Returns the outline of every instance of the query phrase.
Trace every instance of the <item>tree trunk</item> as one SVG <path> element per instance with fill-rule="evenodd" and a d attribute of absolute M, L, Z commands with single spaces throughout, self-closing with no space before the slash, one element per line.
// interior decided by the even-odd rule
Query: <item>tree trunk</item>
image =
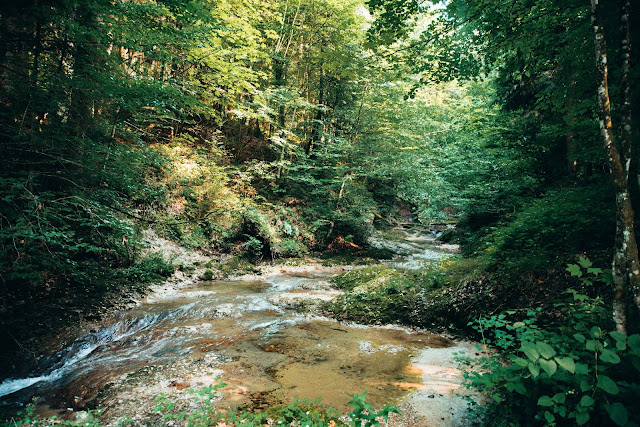
<path fill-rule="evenodd" d="M 599 0 L 591 0 L 591 19 L 595 37 L 596 70 L 597 82 L 597 111 L 599 120 L 601 137 L 605 147 L 616 194 L 616 229 L 613 268 L 613 278 L 615 286 L 615 299 L 613 305 L 614 320 L 618 331 L 626 333 L 627 329 L 627 293 L 636 290 L 640 281 L 640 269 L 638 259 L 638 250 L 635 236 L 634 223 L 634 215 L 629 192 L 628 175 L 630 160 L 630 147 L 623 147 L 622 153 L 618 148 L 613 135 L 610 103 L 608 88 L 608 75 L 607 54 L 600 9 Z M 628 13 L 623 13 L 623 23 L 626 17 L 628 23 Z"/>
<path fill-rule="evenodd" d="M 275 84 L 277 88 L 285 87 L 286 82 L 286 68 L 285 58 L 274 58 L 274 62 Z M 278 107 L 278 122 L 280 129 L 285 129 L 285 106 L 283 101 Z"/>
<path fill-rule="evenodd" d="M 621 85 L 623 96 L 622 117 L 621 121 L 622 125 L 623 153 L 625 160 L 624 164 L 627 183 L 627 188 L 629 188 L 629 178 L 631 169 L 633 129 L 632 126 L 632 109 L 630 77 L 631 59 L 631 40 L 629 24 L 630 20 L 631 0 L 624 0 L 621 20 L 622 40 L 622 50 Z M 637 241 L 634 246 L 635 256 L 631 261 L 629 265 L 629 270 L 631 290 L 634 296 L 634 300 L 636 307 L 640 308 L 640 265 L 637 245 Z M 635 243 L 635 232 L 633 236 Z"/>

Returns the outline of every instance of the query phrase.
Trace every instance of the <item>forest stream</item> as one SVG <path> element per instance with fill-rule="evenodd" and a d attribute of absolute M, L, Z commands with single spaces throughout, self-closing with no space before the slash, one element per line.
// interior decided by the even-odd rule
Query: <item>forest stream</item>
<path fill-rule="evenodd" d="M 368 326 L 340 322 L 313 314 L 311 308 L 340 294 L 329 282 L 331 277 L 354 267 L 327 267 L 316 263 L 299 266 L 269 267 L 260 276 L 247 276 L 225 281 L 205 281 L 179 288 L 153 292 L 135 307 L 103 321 L 78 337 L 58 344 L 63 349 L 52 357 L 41 357 L 30 374 L 22 378 L 5 380 L 0 386 L 0 402 L 7 404 L 23 403 L 35 395 L 42 396 L 38 411 L 44 415 L 69 416 L 87 408 L 102 408 L 100 418 L 106 422 L 114 422 L 125 413 L 140 421 L 152 419 L 157 396 L 164 394 L 180 410 L 195 406 L 192 392 L 217 383 L 219 378 L 227 384 L 213 401 L 217 408 L 259 408 L 278 403 L 289 403 L 295 398 L 318 398 L 344 413 L 349 412 L 347 393 L 367 393 L 367 401 L 377 408 L 388 402 L 400 406 L 403 414 L 392 419 L 390 425 L 459 425 L 466 404 L 460 396 L 465 393 L 455 360 L 455 352 L 474 354 L 472 344 L 457 342 L 437 334 L 392 325 Z M 437 243 L 433 232 L 400 231 L 405 235 L 401 242 L 377 238 L 371 244 L 398 253 L 389 264 L 395 268 L 416 268 L 423 263 L 438 261 L 452 249 Z"/>

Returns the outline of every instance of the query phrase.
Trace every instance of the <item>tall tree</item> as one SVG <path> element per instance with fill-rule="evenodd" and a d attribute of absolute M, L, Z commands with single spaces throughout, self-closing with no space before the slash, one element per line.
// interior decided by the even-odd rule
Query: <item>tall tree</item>
<path fill-rule="evenodd" d="M 503 0 L 450 0 L 441 11 L 439 20 L 435 21 L 416 43 L 409 46 L 410 56 L 422 80 L 465 78 L 481 75 L 494 77 L 499 89 L 498 95 L 504 109 L 521 112 L 521 122 L 529 124 L 519 137 L 541 161 L 546 186 L 580 180 L 586 185 L 594 171 L 609 169 L 616 195 L 616 224 L 613 268 L 615 285 L 615 323 L 620 330 L 625 330 L 627 311 L 623 302 L 635 293 L 635 306 L 640 307 L 638 258 L 629 180 L 633 128 L 631 120 L 631 48 L 629 28 L 631 1 L 599 3 L 593 0 L 590 14 L 588 3 L 582 0 L 553 1 Z M 400 0 L 370 0 L 369 4 L 380 16 L 380 24 L 398 28 L 386 32 L 396 34 L 405 28 L 406 18 L 419 10 L 418 6 L 400 8 L 394 19 L 389 18 L 395 8 L 405 3 Z M 605 28 L 616 24 L 622 16 L 622 38 L 612 31 L 607 31 L 608 41 L 617 40 L 611 52 L 622 54 L 622 65 L 609 74 L 605 38 Z M 612 125 L 611 112 L 620 113 L 620 130 Z M 460 46 L 467 46 L 465 55 L 451 55 Z M 374 34 L 381 34 L 380 25 L 373 24 Z M 596 63 L 592 54 L 595 44 Z"/>
<path fill-rule="evenodd" d="M 613 265 L 613 280 L 615 285 L 614 318 L 617 330 L 627 333 L 627 292 L 637 292 L 640 287 L 640 267 L 638 259 L 638 250 L 634 226 L 634 215 L 629 188 L 629 174 L 631 159 L 631 116 L 629 72 L 630 66 L 629 0 L 625 0 L 622 12 L 622 81 L 623 105 L 621 121 L 623 125 L 622 144 L 618 144 L 614 135 L 611 112 L 611 101 L 609 95 L 609 83 L 608 58 L 600 0 L 591 0 L 591 18 L 595 39 L 595 57 L 597 84 L 597 112 L 600 128 L 600 133 L 607 155 L 608 162 L 616 193 L 616 232 Z M 640 298 L 636 295 L 635 303 L 640 307 Z"/>

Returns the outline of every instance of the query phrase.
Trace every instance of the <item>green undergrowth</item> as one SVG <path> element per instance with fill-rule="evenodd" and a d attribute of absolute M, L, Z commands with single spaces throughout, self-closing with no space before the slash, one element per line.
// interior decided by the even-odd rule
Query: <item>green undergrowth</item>
<path fill-rule="evenodd" d="M 382 421 L 386 421 L 391 413 L 399 413 L 398 409 L 387 404 L 381 409 L 376 411 L 366 400 L 367 393 L 359 394 L 347 394 L 352 398 L 349 403 L 353 410 L 345 417 L 332 407 L 321 404 L 321 399 L 295 399 L 291 404 L 271 406 L 263 410 L 235 410 L 223 411 L 208 403 L 216 398 L 218 390 L 227 384 L 220 382 L 200 390 L 188 390 L 193 396 L 194 404 L 200 407 L 193 411 L 178 411 L 174 403 L 163 394 L 157 396 L 154 412 L 158 418 L 154 424 L 181 425 L 192 427 L 224 426 L 229 427 L 251 427 L 281 425 L 295 427 L 380 427 Z M 92 426 L 99 427 L 103 425 L 100 420 L 100 411 L 83 412 L 79 420 L 70 421 L 54 418 L 42 418 L 35 414 L 36 399 L 33 404 L 28 405 L 24 412 L 20 412 L 17 416 L 0 424 L 4 427 L 21 427 L 32 426 L 43 427 L 52 425 L 75 426 Z M 123 426 L 140 425 L 130 417 L 136 414 L 123 414 L 117 425 Z"/>
<path fill-rule="evenodd" d="M 322 260 L 322 265 L 327 267 L 349 265 L 370 265 L 379 263 L 379 259 L 372 256 L 367 252 L 359 252 L 357 253 L 344 251 L 340 252 L 331 251 L 333 252 L 327 252 L 320 254 L 319 258 Z"/>
<path fill-rule="evenodd" d="M 615 330 L 610 309 L 601 298 L 588 296 L 584 291 L 603 281 L 611 285 L 603 270 L 593 267 L 589 259 L 581 258 L 579 264 L 571 264 L 567 270 L 581 281 L 581 288 L 568 290 L 570 296 L 556 301 L 556 315 L 551 317 L 540 309 L 507 310 L 499 314 L 483 316 L 469 324 L 481 334 L 484 346 L 494 349 L 478 360 L 465 360 L 467 385 L 477 390 L 485 397 L 481 406 L 472 400 L 471 418 L 474 424 L 497 426 L 539 426 L 599 425 L 637 426 L 640 410 L 637 404 L 640 398 L 640 334 L 627 335 Z"/>
<path fill-rule="evenodd" d="M 149 283 L 161 280 L 173 274 L 177 267 L 163 258 L 161 254 L 154 253 L 143 257 L 122 273 L 131 283 Z"/>
<path fill-rule="evenodd" d="M 250 260 L 242 256 L 237 255 L 234 256 L 226 262 L 221 264 L 219 268 L 223 276 L 227 277 L 233 275 L 255 274 L 259 272 L 255 264 L 251 263 Z"/>
<path fill-rule="evenodd" d="M 593 178 L 592 182 L 552 188 L 539 197 L 521 200 L 519 205 L 500 216 L 481 218 L 473 211 L 462 217 L 455 231 L 444 236 L 445 240 L 457 239 L 461 244 L 463 254 L 476 257 L 483 262 L 482 269 L 488 273 L 496 273 L 508 278 L 524 274 L 544 274 L 550 270 L 561 269 L 579 253 L 589 253 L 595 262 L 609 260 L 608 252 L 613 245 L 615 223 L 613 192 L 609 180 Z"/>
<path fill-rule="evenodd" d="M 376 265 L 359 268 L 335 277 L 331 282 L 346 293 L 323 305 L 322 309 L 325 314 L 341 319 L 373 324 L 395 323 L 437 330 L 453 328 L 471 336 L 477 335 L 469 326 L 468 322 L 488 313 L 515 307 L 542 307 L 550 312 L 555 312 L 551 301 L 572 286 L 578 286 L 577 281 L 569 276 L 566 271 L 550 271 L 545 276 L 535 275 L 519 275 L 489 274 L 484 268 L 486 261 L 479 257 L 467 258 L 454 257 L 416 270 L 396 270 L 388 266 Z M 589 290 L 590 295 L 608 295 L 607 287 L 597 285 Z"/>

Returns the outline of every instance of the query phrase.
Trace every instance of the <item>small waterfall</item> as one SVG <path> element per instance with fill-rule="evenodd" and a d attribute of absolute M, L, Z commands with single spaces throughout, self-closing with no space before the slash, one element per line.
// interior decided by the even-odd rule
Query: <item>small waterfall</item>
<path fill-rule="evenodd" d="M 35 371 L 33 376 L 26 378 L 8 379 L 0 383 L 0 398 L 40 383 L 52 383 L 61 379 L 66 375 L 82 366 L 82 362 L 89 356 L 105 345 L 123 340 L 133 335 L 149 328 L 163 319 L 177 314 L 175 312 L 167 314 L 146 315 L 140 318 L 128 318 L 117 322 L 110 326 L 79 338 L 72 344 L 51 358 L 44 358 L 39 364 L 43 367 Z"/>

